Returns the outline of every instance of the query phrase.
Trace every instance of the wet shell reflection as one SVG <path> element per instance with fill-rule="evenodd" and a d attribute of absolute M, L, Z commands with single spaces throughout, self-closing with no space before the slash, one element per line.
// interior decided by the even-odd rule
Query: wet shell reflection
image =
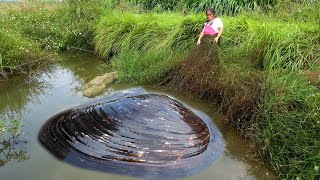
<path fill-rule="evenodd" d="M 182 177 L 196 174 L 205 170 L 217 159 L 219 158 L 223 151 L 223 143 L 221 135 L 209 118 L 200 112 L 191 110 L 179 102 L 165 95 L 150 94 L 142 93 L 128 93 L 120 92 L 104 99 L 88 104 L 61 112 L 48 120 L 41 130 L 39 136 L 40 142 L 55 156 L 70 164 L 84 168 L 119 174 L 151 178 L 163 178 Z"/>

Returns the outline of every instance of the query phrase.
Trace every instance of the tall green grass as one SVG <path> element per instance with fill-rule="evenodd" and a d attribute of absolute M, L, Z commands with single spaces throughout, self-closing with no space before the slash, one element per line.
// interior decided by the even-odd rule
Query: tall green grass
<path fill-rule="evenodd" d="M 0 23 L 0 52 L 2 55 L 2 65 L 1 72 L 2 76 L 24 72 L 30 72 L 33 66 L 45 63 L 53 59 L 53 54 L 43 49 L 49 49 L 47 44 L 53 45 L 53 44 L 57 45 L 56 41 L 52 40 L 52 32 L 45 33 L 49 28 L 50 22 L 48 21 L 49 17 L 52 17 L 52 11 L 55 11 L 57 6 L 51 6 L 40 5 L 36 3 L 34 4 L 26 2 L 20 2 L 22 3 L 0 4 L 2 9 L 1 14 L 2 12 Z M 57 27 L 50 27 L 52 29 Z"/>
<path fill-rule="evenodd" d="M 113 68 L 119 72 L 119 77 L 120 81 L 136 83 L 150 83 L 155 82 L 165 75 L 175 64 L 181 60 L 186 51 L 195 45 L 196 41 L 196 37 L 202 27 L 200 19 L 204 20 L 202 16 L 196 15 L 182 16 L 178 13 L 170 13 L 168 12 L 159 14 L 151 13 L 138 14 L 131 12 L 112 11 L 106 14 L 102 17 L 97 26 L 96 31 L 97 35 L 95 39 L 96 45 L 96 53 L 105 58 L 111 59 Z"/>
<path fill-rule="evenodd" d="M 267 42 L 264 48 L 264 53 L 263 66 L 266 70 L 277 69 L 287 69 L 293 71 L 305 68 L 310 68 L 316 63 L 318 58 L 320 57 L 318 53 L 320 49 L 319 36 L 320 38 L 320 32 L 317 26 L 308 23 L 299 25 L 288 23 L 289 24 L 277 23 L 272 23 L 260 28 L 260 31 L 269 33 L 255 36 L 261 38 L 264 43 Z M 256 32 L 259 32 L 259 28 L 258 28 Z"/>
<path fill-rule="evenodd" d="M 162 1 L 154 0 L 130 0 L 131 3 L 138 5 L 142 7 L 147 10 L 160 11 L 170 11 L 177 10 L 189 12 L 203 12 L 209 8 L 214 8 L 219 14 L 228 15 L 232 15 L 237 14 L 245 10 L 253 10 L 259 6 L 262 7 L 273 6 L 278 2 L 275 0 L 258 1 L 252 0 L 201 0 L 203 1 L 195 0 L 160 0 Z"/>
<path fill-rule="evenodd" d="M 96 28 L 96 36 L 95 40 L 96 44 L 96 52 L 103 57 L 107 57 L 111 55 L 118 54 L 123 51 L 131 50 L 140 52 L 144 51 L 165 49 L 176 50 L 184 50 L 188 48 L 196 42 L 195 36 L 201 31 L 201 21 L 198 21 L 199 16 L 197 15 L 182 16 L 177 13 L 166 13 L 158 14 L 152 13 L 138 14 L 130 12 L 113 11 L 102 17 Z M 192 36 L 190 36 L 190 32 L 193 32 Z M 185 31 L 187 27 L 188 31 Z"/>
<path fill-rule="evenodd" d="M 249 15 L 232 18 L 224 18 L 225 28 L 223 43 L 224 47 L 223 50 L 224 58 L 229 61 L 236 61 L 241 59 L 264 70 L 286 69 L 291 71 L 295 71 L 301 69 L 308 69 L 313 67 L 319 58 L 320 43 L 319 42 L 320 32 L 317 24 L 309 23 L 304 23 L 302 22 L 298 24 L 291 22 L 286 23 L 268 19 L 264 17 L 257 17 L 249 18 Z"/>
<path fill-rule="evenodd" d="M 225 61 L 235 61 L 239 60 L 246 61 L 256 67 L 260 67 L 265 70 L 280 69 L 288 69 L 292 71 L 303 68 L 307 69 L 312 67 L 320 56 L 319 54 L 320 46 L 319 41 L 320 35 L 318 25 L 312 22 L 308 23 L 301 22 L 297 24 L 290 22 L 285 23 L 281 21 L 271 20 L 264 16 L 260 17 L 254 16 L 248 14 L 236 17 L 222 17 L 225 26 L 225 30 L 222 41 L 222 50 Z M 131 50 L 136 51 L 146 51 L 159 49 L 184 50 L 195 46 L 198 35 L 202 28 L 205 17 L 200 14 L 186 16 L 176 13 L 162 13 L 158 14 L 152 13 L 140 13 L 113 11 L 104 15 L 99 22 L 96 28 L 96 52 L 103 57 L 111 57 L 123 51 Z"/>
<path fill-rule="evenodd" d="M 319 89 L 309 84 L 306 78 L 296 73 L 288 73 L 281 71 L 276 72 L 270 72 L 267 81 L 267 90 L 261 110 L 261 117 L 256 121 L 259 128 L 258 138 L 259 142 L 259 151 L 264 161 L 271 165 L 274 170 L 279 173 L 279 177 L 289 179 L 295 178 L 306 179 L 316 179 L 320 177 L 319 164 L 320 166 L 320 141 L 319 137 L 320 133 L 320 94 Z"/>
<path fill-rule="evenodd" d="M 293 1 L 286 0 L 282 0 L 274 7 L 273 11 L 268 11 L 263 14 L 269 17 L 268 18 L 281 20 L 286 22 L 291 21 L 298 23 L 301 22 L 316 22 L 319 26 L 320 20 L 320 2 L 317 0 L 291 0 Z"/>
<path fill-rule="evenodd" d="M 140 84 L 146 84 L 155 83 L 162 79 L 166 73 L 170 71 L 172 67 L 179 63 L 185 54 L 184 52 L 174 53 L 170 51 L 166 50 L 161 50 L 157 51 L 140 52 L 134 51 L 123 52 L 116 58 L 112 60 L 112 68 L 118 71 L 118 78 L 123 82 L 129 82 L 135 84 L 135 83 Z"/>

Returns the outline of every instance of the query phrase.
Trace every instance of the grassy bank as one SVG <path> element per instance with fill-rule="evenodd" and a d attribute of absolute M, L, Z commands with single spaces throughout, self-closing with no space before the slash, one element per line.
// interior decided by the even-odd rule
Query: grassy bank
<path fill-rule="evenodd" d="M 16 3 L 0 3 L 0 37 L 2 45 L 0 47 L 1 61 L 0 66 L 0 78 L 10 74 L 25 72 L 31 67 L 37 65 L 33 62 L 47 62 L 54 59 L 54 53 L 58 51 L 70 50 L 92 52 L 94 48 L 94 27 L 102 10 L 111 8 L 114 3 L 111 1 L 99 1 L 95 0 L 87 1 L 72 1 L 72 0 L 61 2 L 45 2 L 33 0 Z"/>
<path fill-rule="evenodd" d="M 26 68 L 41 62 L 38 62 L 44 60 L 47 58 L 45 53 L 41 51 L 39 47 L 33 42 L 24 37 L 20 34 L 13 31 L 7 30 L 0 30 L 0 42 L 1 46 L 0 51 L 0 75 L 4 76 L 8 73 L 24 72 Z"/>
<path fill-rule="evenodd" d="M 254 122 L 258 129 L 259 151 L 261 156 L 268 159 L 264 159 L 282 177 L 289 179 L 293 177 L 299 177 L 303 179 L 316 179 L 320 177 L 319 167 L 320 159 L 320 142 L 319 138 L 320 132 L 320 93 L 319 89 L 309 83 L 308 79 L 300 74 L 295 73 L 277 72 L 270 72 L 266 84 L 268 88 L 266 92 L 265 97 L 260 110 L 260 117 Z"/>
<path fill-rule="evenodd" d="M 222 16 L 225 28 L 221 47 L 216 47 L 217 53 L 211 52 L 213 43 L 207 42 L 197 48 L 195 44 L 202 25 L 205 20 L 203 14 L 183 15 L 176 13 L 137 13 L 128 11 L 124 12 L 115 11 L 104 15 L 99 22 L 96 31 L 96 52 L 111 61 L 111 67 L 120 72 L 119 81 L 135 83 L 159 83 L 184 92 L 190 95 L 197 96 L 220 106 L 223 113 L 227 115 L 230 122 L 236 126 L 241 134 L 257 143 L 257 150 L 265 163 L 278 174 L 280 178 L 290 178 L 314 179 L 319 177 L 319 142 L 318 138 L 320 127 L 318 122 L 319 90 L 313 84 L 309 84 L 307 78 L 301 72 L 317 72 L 317 64 L 320 58 L 319 29 L 317 22 L 319 16 L 312 13 L 319 12 L 316 8 L 300 5 L 296 11 L 303 11 L 303 17 L 299 16 L 299 22 L 293 19 L 284 21 L 288 15 L 286 9 L 280 11 L 278 6 L 275 14 L 259 12 L 244 13 L 235 17 Z M 276 86 L 285 87 L 284 94 L 273 93 Z M 310 15 L 302 10 L 309 9 Z M 281 108 L 288 109 L 282 112 Z M 175 57 L 178 53 L 181 57 Z M 320 79 L 316 80 L 317 84 Z"/>
<path fill-rule="evenodd" d="M 34 41 L 26 34 L 21 30 L 25 27 L 23 19 L 29 19 L 29 15 L 24 12 L 29 12 L 31 15 L 37 8 L 26 8 L 25 4 L 13 5 L 15 4 L 0 3 L 1 8 L 0 15 L 1 13 L 0 26 L 0 40 L 1 44 L 0 49 L 0 79 L 6 76 L 11 74 L 22 73 L 28 72 L 30 68 L 38 64 L 42 64 L 50 59 L 51 54 L 47 52 L 42 50 L 38 43 Z"/>
<path fill-rule="evenodd" d="M 134 12 L 111 11 L 103 16 L 97 25 L 96 32 L 97 35 L 95 39 L 96 45 L 95 49 L 97 54 L 102 57 L 112 61 L 111 66 L 119 72 L 120 81 L 135 83 L 148 83 L 155 82 L 162 78 L 168 71 L 184 57 L 186 53 L 194 44 L 196 40 L 189 37 L 191 31 L 193 38 L 200 31 L 201 21 L 198 19 L 205 20 L 199 15 L 182 16 L 178 13 L 167 12 L 162 14 L 148 13 L 139 14 Z M 188 29 L 187 33 L 184 29 Z"/>

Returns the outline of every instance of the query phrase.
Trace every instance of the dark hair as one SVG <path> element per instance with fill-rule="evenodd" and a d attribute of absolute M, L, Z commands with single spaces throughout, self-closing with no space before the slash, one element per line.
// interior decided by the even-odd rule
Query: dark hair
<path fill-rule="evenodd" d="M 216 15 L 216 11 L 212 8 L 208 8 L 210 9 L 207 9 L 206 14 L 206 16 L 208 11 L 209 11 L 213 14 Z"/>

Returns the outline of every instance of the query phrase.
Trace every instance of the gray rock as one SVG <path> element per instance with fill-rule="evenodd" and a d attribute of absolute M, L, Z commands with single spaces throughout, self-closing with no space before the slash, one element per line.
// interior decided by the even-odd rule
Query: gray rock
<path fill-rule="evenodd" d="M 85 85 L 83 91 L 83 95 L 87 97 L 94 97 L 103 93 L 108 85 L 113 82 L 116 78 L 116 72 L 109 72 L 111 73 L 107 73 L 100 76 L 98 76 Z"/>

